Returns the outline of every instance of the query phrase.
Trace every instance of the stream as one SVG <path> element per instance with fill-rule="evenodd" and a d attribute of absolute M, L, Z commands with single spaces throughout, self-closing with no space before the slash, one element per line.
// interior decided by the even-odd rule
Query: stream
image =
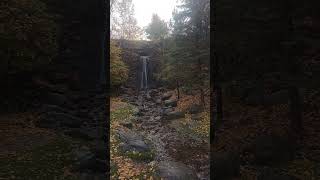
<path fill-rule="evenodd" d="M 182 134 L 177 131 L 177 129 L 170 126 L 171 122 L 179 120 L 176 119 L 167 120 L 164 116 L 165 107 L 164 107 L 162 99 L 163 92 L 158 89 L 152 89 L 147 91 L 141 91 L 136 95 L 129 95 L 129 92 L 122 93 L 121 98 L 125 100 L 134 106 L 139 109 L 139 113 L 135 118 L 134 122 L 137 128 L 137 131 L 147 140 L 152 143 L 152 146 L 155 151 L 155 160 L 157 163 L 161 173 L 166 179 L 177 179 L 181 178 L 194 179 L 209 179 L 209 146 L 207 142 L 191 138 L 189 134 Z"/>

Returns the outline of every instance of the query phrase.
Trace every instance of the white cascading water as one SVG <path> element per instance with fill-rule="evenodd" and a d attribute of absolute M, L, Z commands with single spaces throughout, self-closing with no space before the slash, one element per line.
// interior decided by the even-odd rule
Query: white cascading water
<path fill-rule="evenodd" d="M 141 81 L 141 89 L 145 88 L 146 90 L 148 86 L 148 75 L 147 60 L 149 59 L 148 56 L 141 56 L 142 62 L 142 66 Z"/>

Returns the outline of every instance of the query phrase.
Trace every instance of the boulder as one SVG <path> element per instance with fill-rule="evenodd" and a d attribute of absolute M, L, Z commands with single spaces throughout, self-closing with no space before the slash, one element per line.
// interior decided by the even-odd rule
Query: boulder
<path fill-rule="evenodd" d="M 150 150 L 150 148 L 143 140 L 142 136 L 141 136 L 135 132 L 127 128 L 120 128 L 116 130 L 116 133 L 119 138 L 122 142 L 119 146 L 120 148 L 123 152 L 130 151 L 145 152 Z"/>
<path fill-rule="evenodd" d="M 239 176 L 240 174 L 240 158 L 238 153 L 230 152 L 225 152 L 221 153 L 213 153 L 212 157 L 213 173 L 213 178 L 216 179 L 225 179 Z"/>
<path fill-rule="evenodd" d="M 203 111 L 203 106 L 201 106 L 203 105 L 193 104 L 188 108 L 188 112 L 192 113 L 190 114 L 195 114 L 199 113 Z"/>
<path fill-rule="evenodd" d="M 164 101 L 164 105 L 168 107 L 171 106 L 172 107 L 176 107 L 177 105 L 177 100 L 171 99 L 166 100 Z"/>
<path fill-rule="evenodd" d="M 172 93 L 168 92 L 166 94 L 165 92 L 162 96 L 162 100 L 168 100 L 172 95 Z"/>
<path fill-rule="evenodd" d="M 165 116 L 164 116 L 166 120 L 170 120 L 175 119 L 184 118 L 185 116 L 184 112 L 174 111 L 172 112 L 168 112 L 170 113 L 165 114 Z"/>
<path fill-rule="evenodd" d="M 169 113 L 174 111 L 173 108 L 166 107 L 162 109 L 162 113 L 165 115 L 167 115 Z"/>
<path fill-rule="evenodd" d="M 161 99 L 157 99 L 155 100 L 156 104 L 161 104 L 162 100 L 161 102 Z"/>
<path fill-rule="evenodd" d="M 163 161 L 161 162 L 160 162 L 156 170 L 156 173 L 158 176 L 167 180 L 194 180 L 198 179 L 195 172 L 183 163 L 170 161 Z"/>
<path fill-rule="evenodd" d="M 150 94 L 148 92 L 146 95 L 146 99 L 149 100 L 153 99 L 152 98 Z"/>
<path fill-rule="evenodd" d="M 119 146 L 120 150 L 123 152 L 129 152 L 127 151 L 131 152 L 133 151 L 140 152 L 146 152 L 150 151 L 150 148 L 149 147 L 143 140 L 139 139 L 133 139 L 124 143 L 120 143 Z"/>

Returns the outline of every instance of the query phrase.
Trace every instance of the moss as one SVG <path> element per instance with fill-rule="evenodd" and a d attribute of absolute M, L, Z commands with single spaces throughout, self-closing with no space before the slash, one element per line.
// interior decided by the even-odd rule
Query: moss
<path fill-rule="evenodd" d="M 118 109 L 111 111 L 111 116 L 110 114 L 111 120 L 111 122 L 118 121 L 122 121 L 126 119 L 131 119 L 133 116 L 134 111 L 134 107 L 132 105 L 128 104 L 127 105 Z"/>
<path fill-rule="evenodd" d="M 64 172 L 64 168 L 69 166 L 72 162 L 72 157 L 70 156 L 71 148 L 70 143 L 62 138 L 57 138 L 52 142 L 46 145 L 39 147 L 27 152 L 20 153 L 13 157 L 4 158 L 0 159 L 0 167 L 1 171 L 0 173 L 0 177 L 6 179 L 24 179 L 41 180 L 45 179 L 49 180 L 54 179 L 64 179 L 71 180 L 75 178 L 71 177 L 63 177 Z"/>
<path fill-rule="evenodd" d="M 110 175 L 112 178 L 113 179 L 118 179 L 119 174 L 118 173 L 118 168 L 115 163 L 111 163 L 113 162 L 109 163 L 111 164 L 110 169 Z"/>

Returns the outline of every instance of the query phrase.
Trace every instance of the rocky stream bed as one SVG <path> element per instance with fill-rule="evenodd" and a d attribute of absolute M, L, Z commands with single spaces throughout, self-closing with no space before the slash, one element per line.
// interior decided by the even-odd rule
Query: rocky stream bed
<path fill-rule="evenodd" d="M 131 89 L 125 89 L 120 98 L 134 106 L 134 116 L 129 122 L 127 121 L 119 124 L 123 125 L 116 131 L 119 138 L 124 143 L 120 147 L 126 151 L 134 151 L 143 152 L 151 149 L 154 153 L 154 161 L 156 165 L 156 176 L 166 179 L 209 179 L 209 148 L 208 139 L 197 137 L 191 133 L 179 131 L 180 122 L 185 118 L 185 114 L 175 109 L 177 102 L 174 98 L 171 98 L 172 94 L 166 92 L 162 89 L 151 89 L 147 91 L 140 91 L 139 94 L 133 95 Z M 195 113 L 198 111 L 195 107 Z"/>

